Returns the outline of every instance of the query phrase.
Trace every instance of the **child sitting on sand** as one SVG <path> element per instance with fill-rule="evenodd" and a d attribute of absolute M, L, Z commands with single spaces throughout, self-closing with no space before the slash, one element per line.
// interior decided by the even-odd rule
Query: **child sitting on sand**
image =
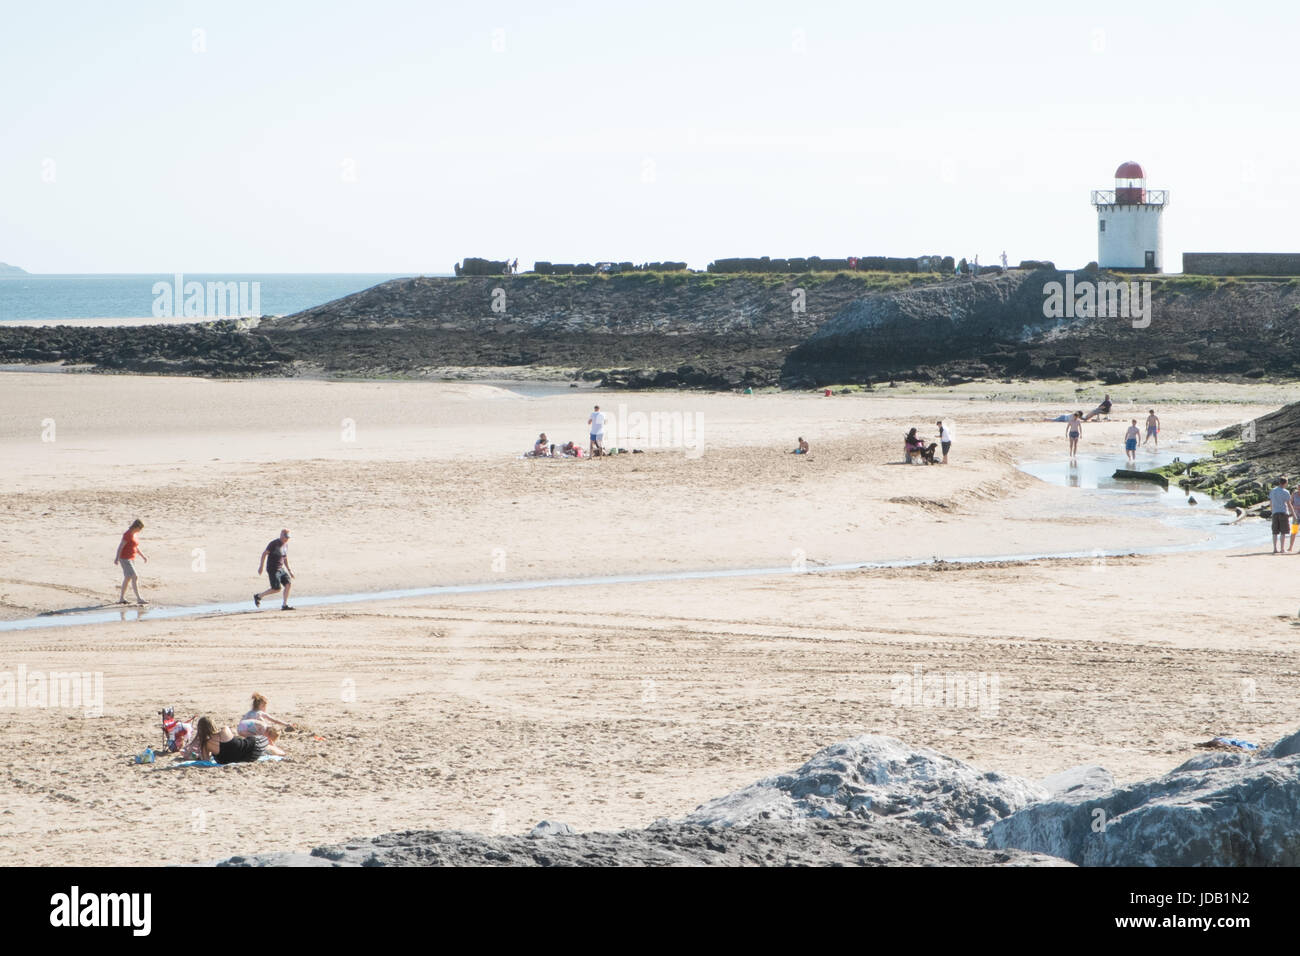
<path fill-rule="evenodd" d="M 278 738 L 279 732 L 275 725 L 290 730 L 295 729 L 293 725 L 272 717 L 266 712 L 267 698 L 259 693 L 253 693 L 252 698 L 252 709 L 241 718 L 237 728 L 238 736 L 247 737 L 260 735 L 269 737 L 269 731 L 274 730 Z"/>
<path fill-rule="evenodd" d="M 807 454 L 809 451 L 809 443 L 802 437 L 798 437 L 798 447 L 791 453 L 796 454 Z"/>

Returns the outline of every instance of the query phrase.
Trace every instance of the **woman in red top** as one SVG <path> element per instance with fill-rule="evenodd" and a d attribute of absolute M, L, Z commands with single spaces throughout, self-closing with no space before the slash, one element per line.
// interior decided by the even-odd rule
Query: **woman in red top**
<path fill-rule="evenodd" d="M 128 583 L 133 587 L 137 604 L 142 605 L 146 603 L 141 599 L 138 589 L 138 577 L 133 565 L 134 558 L 141 557 L 147 564 L 148 558 L 139 549 L 138 535 L 144 526 L 142 520 L 136 519 L 122 537 L 114 563 L 120 565 L 123 571 L 123 579 L 118 604 L 126 604 L 125 595 Z"/>

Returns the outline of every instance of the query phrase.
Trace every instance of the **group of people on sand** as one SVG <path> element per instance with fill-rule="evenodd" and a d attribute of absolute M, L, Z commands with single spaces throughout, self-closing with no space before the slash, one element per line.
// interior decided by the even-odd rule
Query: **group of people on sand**
<path fill-rule="evenodd" d="M 1083 423 L 1096 419 L 1099 415 L 1108 415 L 1111 405 L 1108 394 L 1101 404 L 1086 416 L 1079 410 L 1071 414 L 1065 428 L 1069 446 L 1069 457 L 1073 460 L 1077 455 L 1078 445 L 1083 433 Z M 1124 439 L 1126 456 L 1129 463 L 1136 464 L 1136 454 L 1142 432 L 1135 417 L 1126 430 Z M 1161 425 L 1160 420 L 1152 408 L 1150 409 L 1145 423 L 1146 433 L 1142 445 L 1154 442 L 1154 447 L 1158 452 L 1158 437 Z"/>
<path fill-rule="evenodd" d="M 949 454 L 952 444 L 952 433 L 950 428 L 940 419 L 936 424 L 940 441 L 927 443 L 927 439 L 917 435 L 918 429 L 914 426 L 905 435 L 904 446 L 905 463 L 913 465 L 915 458 L 928 465 L 949 463 Z M 941 461 L 936 461 L 936 450 L 941 451 L 942 457 Z"/>
<path fill-rule="evenodd" d="M 1270 505 L 1273 554 L 1293 552 L 1297 537 L 1300 533 L 1300 487 L 1293 491 L 1288 488 L 1288 480 L 1285 476 L 1276 479 L 1269 495 Z M 1288 535 L 1291 541 L 1288 546 Z"/>
<path fill-rule="evenodd" d="M 287 551 L 290 535 L 288 529 L 282 529 L 278 537 L 269 542 L 262 552 L 257 573 L 267 573 L 270 588 L 253 594 L 254 606 L 260 607 L 262 599 L 274 594 L 282 594 L 282 610 L 296 610 L 288 603 L 294 575 L 290 568 Z M 133 564 L 138 557 L 147 563 L 148 559 L 140 549 L 139 536 L 144 527 L 143 522 L 137 518 L 131 524 L 119 542 L 114 563 L 120 566 L 123 575 L 118 604 L 126 604 L 126 590 L 129 584 L 135 595 L 137 605 L 146 605 L 138 590 L 138 574 Z"/>
<path fill-rule="evenodd" d="M 560 445 L 551 442 L 544 431 L 534 443 L 532 450 L 526 453 L 524 457 L 541 458 L 558 458 L 571 457 L 580 459 L 584 457 L 583 450 L 579 444 L 571 441 Z M 589 437 L 589 444 L 585 457 L 598 457 L 605 454 L 604 443 L 604 428 L 605 416 L 597 404 L 588 419 Z"/>
<path fill-rule="evenodd" d="M 286 752 L 277 745 L 282 730 L 295 730 L 293 724 L 274 718 L 267 711 L 268 699 L 259 693 L 252 694 L 252 709 L 243 716 L 234 731 L 228 725 L 218 729 L 208 716 L 200 717 L 195 725 L 195 749 L 200 759 L 213 760 L 221 764 L 256 761 L 263 756 L 285 756 Z"/>

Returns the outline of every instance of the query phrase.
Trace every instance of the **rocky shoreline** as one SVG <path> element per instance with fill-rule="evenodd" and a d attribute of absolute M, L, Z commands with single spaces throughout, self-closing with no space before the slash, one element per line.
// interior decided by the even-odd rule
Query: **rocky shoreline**
<path fill-rule="evenodd" d="M 287 317 L 128 327 L 0 327 L 0 364 L 61 362 L 102 371 L 219 376 L 328 375 L 433 379 L 443 368 L 571 368 L 573 379 L 615 388 L 800 388 L 907 381 L 950 385 L 977 380 L 1069 378 L 1108 384 L 1198 376 L 1247 380 L 1300 377 L 1300 339 L 1290 333 L 1300 312 L 1300 281 L 1166 276 L 1142 277 L 1151 284 L 1151 320 L 1045 315 L 1045 290 L 1056 283 L 1075 285 L 1140 280 L 1097 272 L 1066 273 L 1047 267 L 999 272 L 969 280 L 932 273 L 717 274 L 651 272 L 609 276 L 511 276 L 399 279 Z"/>
<path fill-rule="evenodd" d="M 927 748 L 912 748 L 893 738 L 866 735 L 828 747 L 792 773 L 766 779 L 705 804 L 681 820 L 661 820 L 643 829 L 578 834 L 565 824 L 544 821 L 527 835 L 487 836 L 463 831 L 405 831 L 314 848 L 310 853 L 269 853 L 230 857 L 214 866 L 575 866 L 744 865 L 1069 866 L 1295 866 L 1300 859 L 1300 732 L 1255 751 L 1219 745 L 1156 779 L 1119 787 L 1103 768 L 1083 766 L 1036 781 L 984 771 Z"/>

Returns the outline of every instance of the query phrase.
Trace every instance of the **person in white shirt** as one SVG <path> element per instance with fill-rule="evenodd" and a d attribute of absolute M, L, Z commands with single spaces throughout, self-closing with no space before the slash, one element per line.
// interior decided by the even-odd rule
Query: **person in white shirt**
<path fill-rule="evenodd" d="M 950 429 L 941 420 L 936 423 L 939 429 L 940 441 L 943 456 L 942 463 L 947 464 L 949 451 L 952 443 L 952 435 Z"/>
<path fill-rule="evenodd" d="M 603 443 L 604 415 L 597 404 L 592 414 L 589 418 L 589 435 L 590 441 L 589 456 L 604 455 Z"/>

